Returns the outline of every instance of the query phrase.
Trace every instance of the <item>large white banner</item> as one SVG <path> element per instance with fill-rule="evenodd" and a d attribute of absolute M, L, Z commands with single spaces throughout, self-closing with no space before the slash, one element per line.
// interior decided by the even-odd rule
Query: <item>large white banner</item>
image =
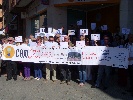
<path fill-rule="evenodd" d="M 98 46 L 86 46 L 81 48 L 79 47 L 74 47 L 68 48 L 60 47 L 48 48 L 42 46 L 40 47 L 33 46 L 35 47 L 29 47 L 25 45 L 16 46 L 14 45 L 4 45 L 4 47 L 2 53 L 2 59 L 5 60 L 19 61 L 26 62 L 42 63 L 59 64 L 77 65 L 105 65 L 115 67 L 124 68 L 128 68 L 128 64 L 129 50 L 125 48 L 112 47 Z"/>

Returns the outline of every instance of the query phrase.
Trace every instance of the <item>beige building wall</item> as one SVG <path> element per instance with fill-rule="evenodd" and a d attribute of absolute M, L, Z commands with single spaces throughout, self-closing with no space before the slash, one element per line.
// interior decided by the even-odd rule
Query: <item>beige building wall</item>
<path fill-rule="evenodd" d="M 66 30 L 67 28 L 67 8 L 65 7 L 57 7 L 51 6 L 47 8 L 47 21 L 48 27 L 53 27 L 55 29 L 60 29 L 63 25 Z"/>

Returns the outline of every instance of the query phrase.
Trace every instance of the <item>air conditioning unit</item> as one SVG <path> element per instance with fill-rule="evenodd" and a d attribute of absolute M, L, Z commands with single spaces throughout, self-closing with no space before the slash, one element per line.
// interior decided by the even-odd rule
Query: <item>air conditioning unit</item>
<path fill-rule="evenodd" d="M 10 24 L 9 29 L 12 30 L 17 30 L 17 24 Z"/>
<path fill-rule="evenodd" d="M 21 12 L 21 18 L 23 19 L 27 17 L 28 16 L 26 12 Z"/>

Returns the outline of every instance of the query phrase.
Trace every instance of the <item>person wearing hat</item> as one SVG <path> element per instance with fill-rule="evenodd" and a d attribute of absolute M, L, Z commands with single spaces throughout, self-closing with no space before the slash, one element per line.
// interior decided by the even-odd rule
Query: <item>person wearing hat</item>
<path fill-rule="evenodd" d="M 12 76 L 15 81 L 17 80 L 17 66 L 16 62 L 12 61 L 7 61 L 7 68 L 6 66 L 7 73 L 7 77 L 6 81 L 13 79 L 12 78 Z M 8 43 L 12 45 L 14 45 L 15 41 L 14 43 L 14 38 L 13 37 L 9 37 L 8 39 Z"/>

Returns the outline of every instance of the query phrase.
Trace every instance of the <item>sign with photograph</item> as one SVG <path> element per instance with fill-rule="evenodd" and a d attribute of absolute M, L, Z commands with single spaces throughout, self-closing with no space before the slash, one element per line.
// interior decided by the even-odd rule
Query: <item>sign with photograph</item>
<path fill-rule="evenodd" d="M 5 60 L 17 61 L 28 62 L 32 62 L 37 63 L 41 62 L 42 63 L 59 64 L 78 65 L 103 65 L 127 69 L 128 68 L 129 60 L 128 62 L 129 54 L 129 50 L 125 48 L 112 47 L 98 46 L 94 46 L 76 47 L 72 47 L 68 48 L 68 47 L 63 47 L 63 41 L 60 48 L 57 43 L 53 42 L 54 43 L 46 43 L 48 44 L 40 47 L 36 46 L 32 46 L 20 45 L 21 46 L 10 45 L 8 44 L 3 46 L 5 47 L 2 50 L 2 59 Z M 65 43 L 66 46 L 69 45 Z"/>

